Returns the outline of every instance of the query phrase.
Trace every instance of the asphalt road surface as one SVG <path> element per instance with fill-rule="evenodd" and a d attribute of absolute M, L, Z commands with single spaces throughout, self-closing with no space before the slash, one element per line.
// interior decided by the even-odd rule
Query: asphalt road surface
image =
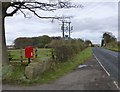
<path fill-rule="evenodd" d="M 95 47 L 97 48 L 93 48 L 93 54 L 101 66 L 108 75 L 109 76 L 114 80 L 112 81 L 115 81 L 118 85 L 118 68 L 119 70 L 118 65 L 118 54 L 120 54 L 119 52 L 116 52 L 102 48 Z"/>

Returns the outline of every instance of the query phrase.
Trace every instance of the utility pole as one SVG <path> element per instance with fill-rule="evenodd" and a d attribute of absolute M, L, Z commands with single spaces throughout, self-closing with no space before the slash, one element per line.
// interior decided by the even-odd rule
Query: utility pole
<path fill-rule="evenodd" d="M 71 22 L 67 22 L 66 18 L 67 19 L 73 18 L 71 17 L 73 16 L 64 17 L 64 16 L 58 20 L 62 22 L 62 26 L 61 27 L 63 39 L 65 39 L 65 33 L 66 29 L 65 28 L 67 23 L 68 27 L 68 29 L 67 29 L 69 32 L 69 39 L 70 37 L 71 33 L 70 35 L 71 31 L 71 24 L 70 26 Z M 68 25 L 68 24 L 69 24 L 70 25 Z"/>
<path fill-rule="evenodd" d="M 65 38 L 64 31 L 65 33 L 65 24 L 68 24 L 69 38 L 70 39 L 72 27 L 71 29 L 71 22 L 68 22 L 62 21 L 62 25 L 61 30 L 62 30 L 63 38 Z"/>
<path fill-rule="evenodd" d="M 64 21 L 62 21 L 62 26 L 63 38 L 64 40 Z"/>
<path fill-rule="evenodd" d="M 71 22 L 67 22 L 69 23 L 69 40 L 70 38 L 71 33 L 70 35 L 71 32 L 71 25 L 70 27 Z"/>

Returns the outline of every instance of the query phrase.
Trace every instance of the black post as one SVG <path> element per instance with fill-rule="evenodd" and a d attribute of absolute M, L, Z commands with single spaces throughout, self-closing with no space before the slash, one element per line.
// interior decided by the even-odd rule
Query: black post
<path fill-rule="evenodd" d="M 20 51 L 20 60 L 22 64 L 23 62 L 23 57 L 22 48 Z"/>
<path fill-rule="evenodd" d="M 35 49 L 35 58 L 37 58 L 37 49 Z"/>
<path fill-rule="evenodd" d="M 55 59 L 54 52 L 53 48 L 51 52 L 52 56 L 52 59 Z"/>
<path fill-rule="evenodd" d="M 30 58 L 28 58 L 28 64 L 30 64 Z"/>
<path fill-rule="evenodd" d="M 63 37 L 64 39 L 64 22 L 63 20 L 62 25 Z"/>
<path fill-rule="evenodd" d="M 70 23 L 72 22 L 68 22 L 69 24 L 69 40 L 70 38 L 70 34 L 71 30 Z"/>

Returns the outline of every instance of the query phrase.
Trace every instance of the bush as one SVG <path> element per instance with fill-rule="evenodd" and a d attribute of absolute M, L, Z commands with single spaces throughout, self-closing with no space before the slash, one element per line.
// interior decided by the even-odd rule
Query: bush
<path fill-rule="evenodd" d="M 72 40 L 54 40 L 49 44 L 54 50 L 54 51 L 57 61 L 63 62 L 66 61 L 72 57 L 73 55 L 78 53 L 78 52 L 83 50 L 84 48 L 85 50 L 85 46 L 84 42 L 79 42 L 81 41 L 74 39 L 70 39 Z"/>
<path fill-rule="evenodd" d="M 119 47 L 118 44 L 119 46 L 118 42 L 111 42 L 107 44 L 106 47 L 111 48 L 118 48 Z"/>
<path fill-rule="evenodd" d="M 118 47 L 120 50 L 120 42 L 118 42 Z"/>
<path fill-rule="evenodd" d="M 70 47 L 65 45 L 60 45 L 62 46 L 57 46 L 55 49 L 56 56 L 57 60 L 61 61 L 65 61 L 71 56 L 72 52 Z"/>

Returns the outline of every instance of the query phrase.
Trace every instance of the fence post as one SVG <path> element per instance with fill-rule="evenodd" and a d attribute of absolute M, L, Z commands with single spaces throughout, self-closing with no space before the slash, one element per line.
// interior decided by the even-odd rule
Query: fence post
<path fill-rule="evenodd" d="M 38 55 L 37 54 L 37 47 L 35 50 L 35 57 L 36 59 Z"/>
<path fill-rule="evenodd" d="M 52 59 L 55 59 L 54 52 L 53 48 L 51 51 Z"/>
<path fill-rule="evenodd" d="M 22 48 L 20 51 L 20 60 L 22 64 L 23 62 L 23 57 Z"/>

